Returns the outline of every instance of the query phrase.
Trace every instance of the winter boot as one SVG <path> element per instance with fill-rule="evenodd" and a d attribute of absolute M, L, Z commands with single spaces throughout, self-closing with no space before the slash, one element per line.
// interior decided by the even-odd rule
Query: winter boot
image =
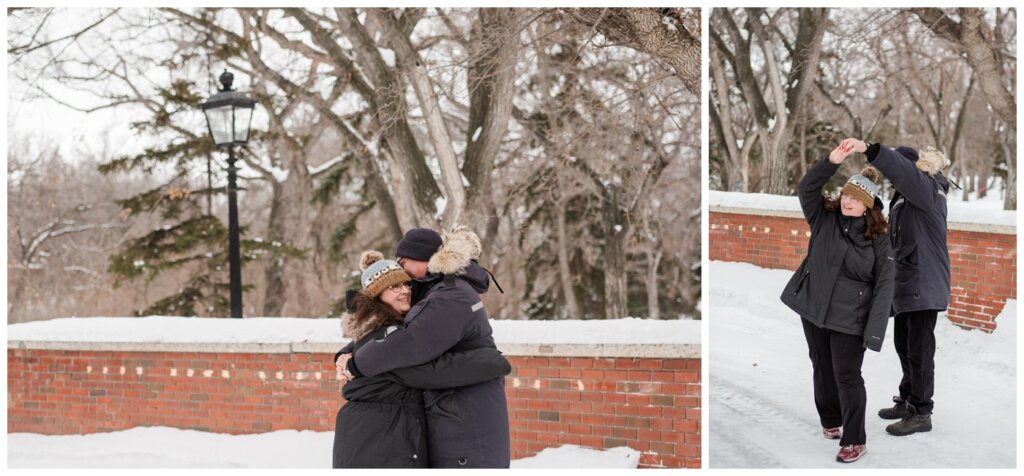
<path fill-rule="evenodd" d="M 866 446 L 862 444 L 858 445 L 848 445 L 841 448 L 836 457 L 836 461 L 844 463 L 851 463 L 861 458 L 866 452 Z"/>
<path fill-rule="evenodd" d="M 906 401 L 898 396 L 893 396 L 893 402 L 895 402 L 894 406 L 890 408 L 884 408 L 878 411 L 878 415 L 883 419 L 888 419 L 892 420 L 897 419 L 901 419 L 905 417 L 910 413 Z"/>
<path fill-rule="evenodd" d="M 840 439 L 842 435 L 841 427 L 835 427 L 831 428 L 823 428 L 822 432 L 825 438 L 830 439 Z"/>
<path fill-rule="evenodd" d="M 914 413 L 910 413 L 899 422 L 890 425 L 886 427 L 886 431 L 890 434 L 897 436 L 904 436 L 919 432 L 925 432 L 933 430 L 930 418 L 930 414 L 925 414 L 921 415 Z"/>

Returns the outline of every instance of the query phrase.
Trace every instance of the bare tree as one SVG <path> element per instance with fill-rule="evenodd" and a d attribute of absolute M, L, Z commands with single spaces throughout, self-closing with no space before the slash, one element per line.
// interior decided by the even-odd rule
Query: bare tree
<path fill-rule="evenodd" d="M 824 155 L 841 137 L 862 137 L 873 142 L 918 147 L 932 146 L 946 153 L 950 166 L 944 171 L 963 186 L 962 199 L 985 194 L 992 176 L 1006 187 L 1015 174 L 1002 160 L 1009 135 L 997 134 L 1006 124 L 991 106 L 977 99 L 982 80 L 961 45 L 938 36 L 917 14 L 928 12 L 955 19 L 961 14 L 947 10 L 923 9 L 832 10 L 819 56 L 819 68 L 811 89 L 800 107 L 786 109 L 795 134 L 782 148 L 784 156 L 792 158 L 789 167 L 790 178 L 801 175 L 811 161 Z M 776 59 L 791 57 L 799 42 L 797 16 L 806 10 L 714 10 L 711 25 L 711 156 L 712 187 L 734 190 L 765 190 L 770 178 L 771 141 L 766 143 L 757 111 L 766 111 L 777 104 L 770 80 L 770 59 L 752 45 L 761 45 L 757 24 L 750 19 L 760 14 L 762 30 L 776 41 Z M 981 17 L 989 23 L 992 50 L 999 55 L 1004 85 L 1012 94 L 1014 67 L 1015 10 L 986 9 Z M 741 77 L 753 77 L 757 81 L 745 85 Z M 767 90 L 761 101 L 756 99 L 760 90 Z M 751 146 L 750 134 L 759 138 Z"/>
<path fill-rule="evenodd" d="M 714 27 L 711 32 L 712 41 L 716 42 L 716 49 L 726 60 L 733 72 L 732 80 L 739 84 L 744 102 L 749 105 L 757 127 L 757 136 L 764 159 L 765 179 L 762 189 L 769 193 L 788 193 L 790 189 L 789 164 L 786 151 L 796 126 L 792 115 L 799 111 L 811 91 L 817 74 L 822 42 L 827 23 L 828 9 L 800 9 L 791 13 L 782 9 L 772 14 L 762 9 L 747 9 L 741 17 L 740 12 L 727 9 L 715 9 L 712 18 Z M 796 35 L 794 43 L 788 50 L 783 48 L 783 34 L 779 23 L 794 16 Z M 757 46 L 763 59 L 764 71 L 755 71 L 751 46 Z M 746 36 L 740 32 L 740 19 L 747 30 Z"/>
<path fill-rule="evenodd" d="M 480 263 L 492 270 L 505 292 L 483 295 L 494 315 L 505 318 L 599 318 L 633 315 L 676 317 L 691 312 L 700 292 L 692 267 L 699 258 L 699 218 L 674 208 L 699 209 L 699 103 L 686 78 L 698 71 L 691 46 L 682 57 L 664 46 L 699 38 L 699 9 L 606 10 L 613 21 L 601 27 L 583 22 L 571 11 L 556 9 L 300 9 L 296 8 L 168 9 L 122 11 L 75 39 L 84 46 L 54 60 L 52 48 L 40 48 L 26 54 L 15 72 L 26 79 L 48 64 L 45 76 L 94 94 L 98 101 L 87 105 L 68 104 L 82 110 L 133 110 L 145 116 L 137 131 L 154 146 L 104 159 L 120 179 L 141 181 L 151 169 L 167 172 L 125 207 L 132 226 L 123 242 L 139 253 L 149 243 L 168 246 L 183 236 L 181 226 L 141 209 L 194 215 L 214 231 L 223 208 L 223 157 L 210 146 L 197 105 L 214 90 L 215 78 L 225 67 L 236 74 L 236 84 L 259 102 L 252 139 L 240 152 L 244 193 L 240 211 L 249 241 L 269 249 L 278 243 L 306 251 L 301 255 L 271 255 L 254 248 L 245 253 L 248 314 L 322 316 L 345 287 L 358 284 L 352 275 L 360 251 L 370 248 L 390 251 L 405 228 L 467 223 L 480 233 L 486 246 Z M 202 269 L 203 253 L 176 257 L 193 268 L 168 268 L 143 280 L 128 283 L 111 293 L 132 293 L 133 307 L 170 307 L 184 301 L 152 301 L 183 284 L 217 286 L 218 268 Z M 634 38 L 600 30 L 632 18 Z M 208 243 L 215 261 L 222 245 L 216 238 Z M 117 268 L 132 268 L 133 261 L 119 258 Z"/>
<path fill-rule="evenodd" d="M 1011 129 L 1016 130 L 1016 104 L 1012 88 L 1013 83 L 1008 74 L 1004 63 L 1008 57 L 1004 52 L 1007 45 L 995 42 L 1003 36 L 994 34 L 993 27 L 986 22 L 984 10 L 979 8 L 956 8 L 959 22 L 942 9 L 928 8 L 908 9 L 913 13 L 938 36 L 959 46 L 966 52 L 967 60 L 978 76 L 981 89 L 992 108 Z"/>
<path fill-rule="evenodd" d="M 633 48 L 667 62 L 679 77 L 689 92 L 697 96 L 700 95 L 701 48 L 700 11 L 696 9 L 672 8 L 616 8 L 610 9 L 580 8 L 572 10 L 572 16 L 582 23 L 598 31 L 614 43 Z"/>

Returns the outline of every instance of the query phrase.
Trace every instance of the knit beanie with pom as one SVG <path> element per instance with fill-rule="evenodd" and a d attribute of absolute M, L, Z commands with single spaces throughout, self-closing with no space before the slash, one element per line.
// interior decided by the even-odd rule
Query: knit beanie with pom
<path fill-rule="evenodd" d="M 873 167 L 869 166 L 862 170 L 860 174 L 852 176 L 845 185 L 842 190 L 842 194 L 850 196 L 861 202 L 869 209 L 873 208 L 875 197 L 877 196 L 878 188 L 877 183 L 881 179 L 881 175 L 879 171 Z"/>
<path fill-rule="evenodd" d="M 360 260 L 360 269 L 362 270 L 361 281 L 363 293 L 371 297 L 377 297 L 386 289 L 395 285 L 409 282 L 412 280 L 397 261 L 385 259 L 382 253 L 370 250 L 363 253 Z"/>

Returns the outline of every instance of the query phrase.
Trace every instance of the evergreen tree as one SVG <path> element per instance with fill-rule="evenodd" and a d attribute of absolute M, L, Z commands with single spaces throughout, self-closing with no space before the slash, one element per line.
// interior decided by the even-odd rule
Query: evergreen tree
<path fill-rule="evenodd" d="M 196 114 L 203 99 L 192 81 L 177 80 L 167 88 L 158 88 L 156 97 L 162 100 L 151 116 L 131 126 L 140 133 L 160 134 L 170 132 L 177 136 L 165 146 L 148 148 L 139 154 L 119 157 L 100 165 L 99 170 L 105 174 L 139 171 L 151 173 L 162 165 L 172 165 L 176 172 L 160 186 L 137 195 L 116 201 L 126 217 L 152 213 L 173 224 L 166 224 L 128 242 L 117 252 L 110 257 L 108 271 L 116 276 L 115 288 L 126 281 L 143 278 L 150 282 L 162 273 L 172 270 L 186 270 L 187 275 L 176 292 L 161 298 L 144 309 L 136 311 L 136 315 L 223 316 L 230 312 L 228 273 L 228 230 L 218 217 L 212 216 L 212 197 L 226 193 L 226 188 L 208 183 L 198 188 L 194 184 L 195 171 L 213 168 L 215 147 L 207 134 L 194 134 L 174 122 L 182 114 Z M 240 229 L 242 266 L 267 253 L 302 258 L 304 251 L 284 243 L 243 238 L 248 228 L 243 225 Z M 253 130 L 249 137 L 256 143 L 267 133 Z M 243 292 L 251 290 L 253 285 L 243 285 Z"/>

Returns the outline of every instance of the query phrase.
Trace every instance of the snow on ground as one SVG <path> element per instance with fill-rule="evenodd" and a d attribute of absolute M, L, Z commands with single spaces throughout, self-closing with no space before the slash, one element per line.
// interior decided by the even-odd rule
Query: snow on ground
<path fill-rule="evenodd" d="M 21 433 L 8 434 L 8 467 L 13 468 L 298 468 L 330 468 L 334 433 L 286 430 L 250 435 L 227 435 L 163 427 L 141 427 L 123 431 L 85 435 L 61 435 L 57 436 Z M 637 468 L 640 453 L 627 447 L 604 450 L 594 450 L 571 445 L 549 448 L 535 456 L 513 461 L 512 468 Z"/>
<path fill-rule="evenodd" d="M 822 438 L 813 399 L 810 363 L 799 317 L 778 300 L 782 290 L 792 271 L 763 269 L 750 264 L 712 261 L 709 272 L 712 285 L 709 323 L 710 467 L 833 467 L 847 466 L 834 461 L 839 442 Z M 881 353 L 867 351 L 862 369 L 868 396 L 866 427 L 868 453 L 852 467 L 966 467 L 999 468 L 1014 467 L 1016 459 L 1016 300 L 1008 300 L 993 334 L 956 328 L 941 314 L 937 326 L 936 385 L 932 432 L 895 438 L 884 431 L 888 422 L 875 416 L 878 409 L 892 405 L 891 396 L 896 393 L 901 374 L 898 358 L 893 348 L 891 321 Z"/>
<path fill-rule="evenodd" d="M 548 448 L 543 450 L 536 456 L 513 461 L 511 467 L 515 469 L 522 468 L 602 468 L 633 469 L 637 468 L 640 456 L 639 452 L 628 447 L 619 447 L 601 451 L 572 445 L 564 445 L 556 448 Z"/>
<path fill-rule="evenodd" d="M 7 325 L 7 341 L 142 342 L 165 343 L 239 343 L 344 342 L 338 319 L 269 318 L 221 319 L 150 316 L 139 318 L 116 317 L 64 318 Z M 606 320 L 524 321 L 491 320 L 495 339 L 498 344 L 509 343 L 557 344 L 571 343 L 630 344 L 679 344 L 700 342 L 700 320 L 653 320 L 633 318 Z"/>
<path fill-rule="evenodd" d="M 961 201 L 959 193 L 951 193 L 947 201 L 948 214 L 947 221 L 953 223 L 985 224 L 1011 226 L 1016 226 L 1016 212 L 1002 210 L 1002 202 L 997 193 L 993 193 L 980 200 Z M 785 211 L 796 213 L 802 213 L 796 196 L 786 196 L 761 193 L 752 193 L 709 191 L 708 200 L 711 207 L 719 206 L 724 207 L 762 210 Z M 887 209 L 888 205 L 888 200 L 883 200 Z"/>

